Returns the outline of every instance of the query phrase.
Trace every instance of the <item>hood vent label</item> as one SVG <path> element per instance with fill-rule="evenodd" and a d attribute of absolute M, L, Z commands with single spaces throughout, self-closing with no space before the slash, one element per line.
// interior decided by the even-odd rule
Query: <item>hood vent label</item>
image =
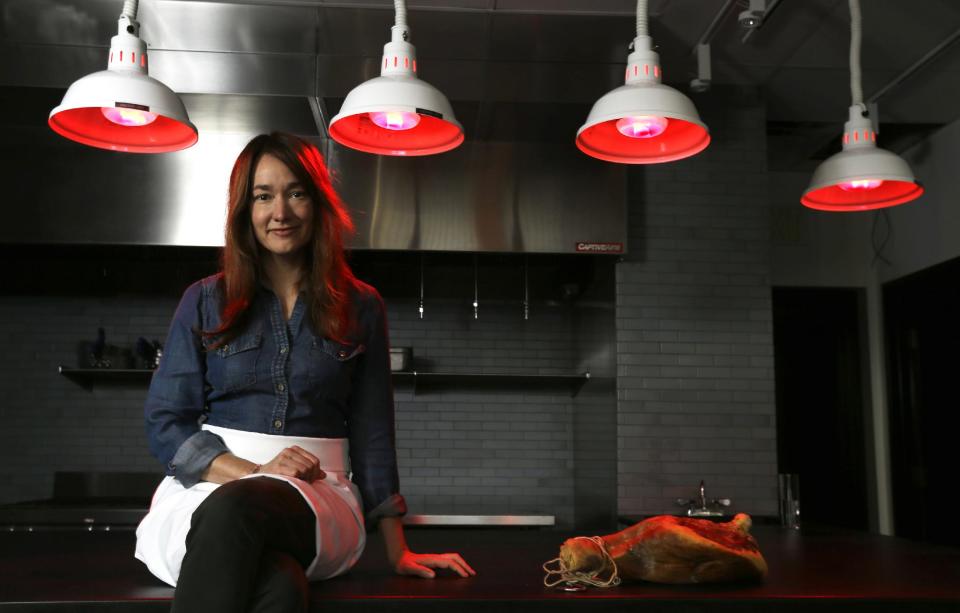
<path fill-rule="evenodd" d="M 623 253 L 623 243 L 618 242 L 614 243 L 588 242 L 577 242 L 575 250 L 579 252 L 606 253 Z"/>

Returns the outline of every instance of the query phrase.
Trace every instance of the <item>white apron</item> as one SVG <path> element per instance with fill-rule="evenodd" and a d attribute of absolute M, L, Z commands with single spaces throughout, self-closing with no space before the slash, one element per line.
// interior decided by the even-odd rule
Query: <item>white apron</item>
<path fill-rule="evenodd" d="M 220 436 L 234 455 L 259 464 L 266 464 L 285 448 L 297 445 L 320 458 L 320 466 L 326 473 L 325 479 L 310 483 L 296 478 L 262 473 L 245 477 L 269 477 L 288 482 L 300 492 L 316 516 L 316 556 L 305 572 L 308 580 L 321 580 L 344 573 L 357 562 L 365 545 L 366 535 L 359 489 L 349 479 L 350 466 L 348 439 L 328 439 L 274 435 L 229 429 L 204 424 L 202 428 Z M 202 481 L 187 489 L 172 477 L 167 476 L 160 484 L 154 494 L 149 512 L 138 526 L 135 556 L 143 562 L 154 575 L 171 586 L 175 587 L 186 548 L 185 542 L 193 512 L 219 484 Z"/>

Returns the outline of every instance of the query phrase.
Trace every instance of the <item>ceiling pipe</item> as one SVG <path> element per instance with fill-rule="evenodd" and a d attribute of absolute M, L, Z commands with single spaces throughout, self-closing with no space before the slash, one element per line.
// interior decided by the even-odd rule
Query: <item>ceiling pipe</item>
<path fill-rule="evenodd" d="M 697 41 L 693 46 L 691 50 L 691 55 L 696 54 L 700 45 L 706 45 L 710 43 L 716 35 L 723 21 L 726 16 L 736 4 L 738 0 L 727 0 L 719 9 L 714 16 L 711 22 Z"/>
<path fill-rule="evenodd" d="M 921 70 L 936 59 L 952 45 L 960 39 L 960 27 L 949 36 L 929 51 L 922 57 L 873 94 L 866 100 L 867 104 L 871 104 L 876 102 L 890 91 L 911 77 L 917 72 Z"/>
<path fill-rule="evenodd" d="M 895 77 L 865 100 L 875 132 L 879 135 L 879 116 L 877 102 L 883 97 L 940 57 L 947 49 L 960 40 L 960 27 L 925 54 L 913 64 Z M 835 138 L 831 135 L 830 139 Z"/>

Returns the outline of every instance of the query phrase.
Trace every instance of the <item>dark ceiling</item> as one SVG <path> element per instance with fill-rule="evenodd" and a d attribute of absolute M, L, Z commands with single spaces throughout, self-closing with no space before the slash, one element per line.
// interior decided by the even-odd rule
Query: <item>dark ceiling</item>
<path fill-rule="evenodd" d="M 349 89 L 375 73 L 394 18 L 392 1 L 238 0 L 230 2 L 187 0 L 141 0 L 138 17 L 151 54 L 151 74 L 188 96 L 188 105 L 198 124 L 239 127 L 252 115 L 313 111 L 320 124 L 336 111 Z M 621 83 L 628 44 L 634 35 L 636 2 L 628 0 L 410 0 L 408 18 L 423 77 L 449 96 L 471 139 L 513 134 L 520 140 L 556 138 L 554 127 L 576 125 L 596 98 Z M 695 46 L 716 19 L 717 25 L 711 37 L 713 84 L 756 88 L 767 103 L 769 167 L 776 170 L 806 170 L 835 149 L 850 101 L 849 64 L 849 13 L 847 0 L 767 0 L 769 11 L 763 26 L 749 34 L 736 21 L 747 0 L 650 0 L 650 32 L 660 52 L 666 81 L 684 90 L 696 71 Z M 960 0 L 863 0 L 863 89 L 866 99 L 890 86 L 879 99 L 880 141 L 885 148 L 901 151 L 960 114 Z M 63 89 L 83 74 L 105 68 L 105 52 L 123 4 L 121 0 L 4 0 L 0 6 L 0 87 Z M 276 97 L 307 99 L 298 111 L 272 109 L 270 101 Z M 234 120 L 223 117 L 231 107 L 237 114 Z M 695 101 L 710 97 L 709 92 L 692 95 Z"/>

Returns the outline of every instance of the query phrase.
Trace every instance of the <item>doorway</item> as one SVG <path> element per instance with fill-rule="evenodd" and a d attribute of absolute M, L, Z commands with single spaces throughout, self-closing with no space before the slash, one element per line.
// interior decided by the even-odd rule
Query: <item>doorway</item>
<path fill-rule="evenodd" d="M 799 474 L 801 523 L 868 530 L 865 411 L 866 407 L 864 333 L 863 328 L 864 298 L 862 290 L 849 288 L 796 288 L 776 287 L 772 289 L 777 424 L 778 472 Z"/>
<path fill-rule="evenodd" d="M 888 402 L 895 532 L 898 536 L 947 545 L 960 546 L 960 525 L 950 516 L 960 502 L 960 490 L 957 486 L 956 455 L 959 448 L 960 414 L 957 390 L 960 361 L 957 353 L 960 346 L 960 283 L 960 259 L 955 259 L 886 284 L 883 291 L 887 346 Z"/>

